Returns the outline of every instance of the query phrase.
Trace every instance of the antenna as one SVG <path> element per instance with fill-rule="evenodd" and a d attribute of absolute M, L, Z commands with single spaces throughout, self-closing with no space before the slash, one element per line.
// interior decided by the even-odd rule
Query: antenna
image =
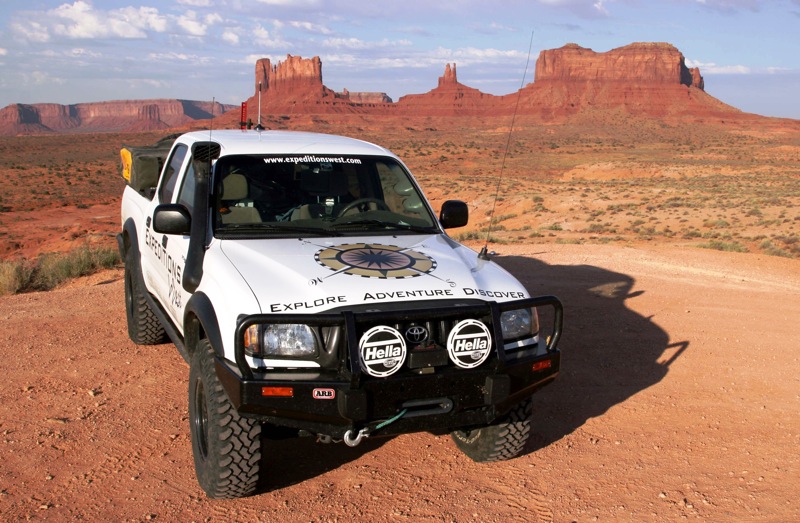
<path fill-rule="evenodd" d="M 213 129 L 214 109 L 215 105 L 215 97 L 212 96 L 211 114 L 211 118 L 209 124 L 209 139 L 211 139 L 211 137 Z"/>
<path fill-rule="evenodd" d="M 259 81 L 258 98 L 258 119 L 256 129 L 258 131 L 263 131 L 265 128 L 262 126 L 261 121 L 261 99 L 262 83 L 263 82 Z"/>
<path fill-rule="evenodd" d="M 526 62 L 520 87 L 514 109 L 510 128 L 508 134 L 506 145 L 502 160 L 501 167 L 497 182 L 495 196 L 490 216 L 490 222 L 486 236 L 485 244 L 479 253 L 478 258 L 485 260 L 489 260 L 488 245 L 493 225 L 495 211 L 507 157 L 509 151 L 511 138 L 513 131 L 514 125 L 522 90 L 523 89 L 530 59 L 534 33 L 532 30 L 529 45 Z"/>

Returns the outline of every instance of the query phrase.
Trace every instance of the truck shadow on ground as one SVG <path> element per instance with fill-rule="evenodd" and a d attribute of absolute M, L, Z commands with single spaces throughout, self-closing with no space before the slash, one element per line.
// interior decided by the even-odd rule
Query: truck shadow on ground
<path fill-rule="evenodd" d="M 556 295 L 564 304 L 564 330 L 560 343 L 562 351 L 561 372 L 558 379 L 535 394 L 533 435 L 524 452 L 531 453 L 563 438 L 578 429 L 589 419 L 603 414 L 609 409 L 657 383 L 665 377 L 671 364 L 689 345 L 687 341 L 671 343 L 669 334 L 652 321 L 627 307 L 625 302 L 642 294 L 647 290 L 633 291 L 635 281 L 631 276 L 588 265 L 567 266 L 549 265 L 534 258 L 512 256 L 494 258 L 497 262 L 517 277 L 533 295 Z M 259 493 L 280 489 L 333 470 L 379 448 L 392 438 L 367 439 L 355 449 L 342 444 L 322 445 L 309 438 L 283 440 L 264 440 L 261 466 L 266 478 L 259 486 Z M 542 325 L 549 326 L 551 315 L 543 314 Z"/>
<path fill-rule="evenodd" d="M 515 275 L 527 288 L 532 295 L 551 294 L 558 296 L 564 305 L 564 331 L 559 345 L 562 351 L 560 376 L 534 396 L 533 435 L 525 451 L 529 453 L 559 440 L 575 431 L 591 418 L 602 415 L 612 407 L 659 382 L 667 375 L 670 364 L 689 347 L 688 341 L 671 342 L 669 334 L 651 320 L 628 308 L 625 302 L 643 294 L 646 290 L 633 290 L 635 280 L 631 276 L 588 265 L 549 265 L 534 258 L 513 256 L 497 258 L 498 263 Z"/>

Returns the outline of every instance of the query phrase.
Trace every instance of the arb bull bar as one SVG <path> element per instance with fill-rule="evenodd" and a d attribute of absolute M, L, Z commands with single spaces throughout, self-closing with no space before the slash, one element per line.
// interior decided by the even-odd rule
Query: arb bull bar
<path fill-rule="evenodd" d="M 235 363 L 216 356 L 216 372 L 230 400 L 239 413 L 281 426 L 353 442 L 353 435 L 380 429 L 381 435 L 427 431 L 437 433 L 489 424 L 558 376 L 560 366 L 559 340 L 562 332 L 563 310 L 561 302 L 555 296 L 543 296 L 501 303 L 486 302 L 401 310 L 357 312 L 350 310 L 317 314 L 276 314 L 247 316 L 241 319 L 236 330 Z M 430 372 L 422 373 L 405 370 L 384 378 L 369 376 L 360 368 L 359 341 L 361 334 L 372 325 L 411 322 L 460 320 L 465 318 L 479 318 L 486 322 L 492 334 L 493 349 L 487 360 L 477 368 L 437 367 Z M 245 358 L 244 331 L 256 323 L 289 323 L 323 327 L 341 326 L 345 334 L 336 369 L 252 369 Z M 551 330 L 544 334 L 540 325 L 539 336 L 546 336 L 546 352 L 535 354 L 536 345 L 505 351 L 499 317 L 503 312 L 523 308 L 537 308 L 541 322 L 543 309 L 552 308 Z"/>

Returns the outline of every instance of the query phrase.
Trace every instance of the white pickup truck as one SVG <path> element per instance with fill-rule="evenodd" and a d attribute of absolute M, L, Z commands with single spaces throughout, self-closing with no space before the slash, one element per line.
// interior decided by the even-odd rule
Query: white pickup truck
<path fill-rule="evenodd" d="M 559 374 L 562 304 L 553 296 L 532 297 L 516 279 L 488 258 L 457 243 L 443 229 L 466 225 L 469 211 L 462 201 L 444 201 L 438 220 L 409 171 L 398 157 L 381 147 L 351 138 L 305 132 L 217 130 L 187 133 L 151 147 L 124 147 L 121 152 L 126 185 L 122 201 L 119 247 L 125 263 L 125 295 L 129 337 L 138 344 L 156 344 L 171 340 L 189 364 L 189 421 L 197 480 L 209 497 L 230 498 L 252 494 L 264 469 L 261 448 L 271 437 L 314 436 L 321 442 L 341 442 L 354 447 L 366 437 L 416 432 L 451 433 L 456 445 L 476 462 L 508 459 L 521 454 L 530 435 L 531 395 Z M 547 310 L 548 325 L 540 331 L 539 311 Z"/>

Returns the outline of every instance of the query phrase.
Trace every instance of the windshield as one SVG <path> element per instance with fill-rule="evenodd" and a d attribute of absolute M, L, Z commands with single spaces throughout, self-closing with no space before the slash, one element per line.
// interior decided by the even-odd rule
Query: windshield
<path fill-rule="evenodd" d="M 406 231 L 421 233 L 438 233 L 438 225 L 410 176 L 396 160 L 386 157 L 260 156 L 231 155 L 220 157 L 214 168 L 214 229 L 217 236 L 233 235 L 240 237 L 327 235 L 338 235 L 386 232 L 390 234 Z"/>

